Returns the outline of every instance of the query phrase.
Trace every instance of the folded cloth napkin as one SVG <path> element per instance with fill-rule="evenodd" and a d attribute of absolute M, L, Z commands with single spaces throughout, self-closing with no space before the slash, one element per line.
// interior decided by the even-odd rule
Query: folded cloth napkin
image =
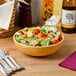
<path fill-rule="evenodd" d="M 62 67 L 70 69 L 76 71 L 76 52 L 74 52 L 74 53 L 62 62 L 58 65 L 61 66 L 62 66 Z"/>
<path fill-rule="evenodd" d="M 13 11 L 15 0 L 12 0 L 12 1 L 5 3 L 1 5 L 0 6 L 0 28 L 8 30 L 10 23 Z"/>

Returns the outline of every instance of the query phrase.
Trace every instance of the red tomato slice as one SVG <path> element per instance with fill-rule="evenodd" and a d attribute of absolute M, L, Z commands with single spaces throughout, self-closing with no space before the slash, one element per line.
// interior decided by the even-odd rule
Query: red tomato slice
<path fill-rule="evenodd" d="M 24 34 L 23 31 L 19 31 L 20 34 Z"/>
<path fill-rule="evenodd" d="M 59 40 L 61 41 L 62 40 L 62 36 L 60 34 Z"/>
<path fill-rule="evenodd" d="M 34 45 L 37 46 L 41 46 L 39 45 Z"/>
<path fill-rule="evenodd" d="M 24 39 L 29 37 L 25 36 Z"/>
<path fill-rule="evenodd" d="M 54 32 L 51 30 L 49 31 L 47 32 L 49 33 Z"/>
<path fill-rule="evenodd" d="M 53 42 L 51 43 L 55 44 L 59 42 L 59 40 L 53 40 Z"/>
<path fill-rule="evenodd" d="M 35 34 L 37 34 L 41 31 L 39 29 L 35 29 Z"/>
<path fill-rule="evenodd" d="M 47 37 L 47 34 L 43 33 L 39 35 L 41 36 L 39 37 Z"/>

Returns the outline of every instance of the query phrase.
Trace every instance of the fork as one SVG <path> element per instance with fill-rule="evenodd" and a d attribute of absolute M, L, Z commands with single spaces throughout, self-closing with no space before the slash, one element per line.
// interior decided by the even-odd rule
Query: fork
<path fill-rule="evenodd" d="M 8 75 L 15 71 L 20 70 L 25 68 L 19 66 L 13 59 L 9 54 L 8 56 L 8 53 L 2 49 L 0 47 L 0 62 L 3 66 L 4 67 L 3 69 L 0 65 L 1 69 L 0 69 L 5 75 L 9 76 Z M 7 63 L 8 63 L 8 64 L 7 65 Z M 8 65 L 9 65 L 9 66 L 8 67 Z M 5 69 L 4 70 L 4 68 L 5 68 Z"/>
<path fill-rule="evenodd" d="M 5 76 L 8 76 L 9 75 L 4 68 L 0 65 L 0 69 Z"/>
<path fill-rule="evenodd" d="M 8 53 L 2 49 L 1 49 L 2 50 L 2 53 L 5 60 L 7 60 L 11 67 L 14 68 L 14 71 L 16 69 L 16 70 L 21 70 L 21 69 L 24 69 L 23 67 L 20 67 L 13 59 L 10 55 L 8 55 Z M 10 60 L 13 62 L 11 63 Z M 14 67 L 14 65 L 17 67 Z M 9 59 L 11 59 L 9 60 Z M 14 63 L 12 64 L 12 63 Z M 14 65 L 13 64 L 14 64 Z"/>

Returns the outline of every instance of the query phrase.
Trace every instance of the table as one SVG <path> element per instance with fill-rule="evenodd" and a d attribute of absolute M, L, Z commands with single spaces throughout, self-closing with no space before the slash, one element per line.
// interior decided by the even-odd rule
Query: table
<path fill-rule="evenodd" d="M 24 70 L 17 72 L 11 76 L 76 76 L 76 72 L 71 70 L 67 69 L 64 68 L 59 66 L 58 64 L 66 58 L 76 50 L 76 34 L 64 34 L 65 38 L 62 48 L 56 53 L 52 55 L 44 57 L 33 57 L 25 55 L 22 53 L 16 48 L 12 39 L 12 37 L 3 39 L 0 39 L 0 47 L 5 48 L 8 52 L 16 61 L 18 63 L 22 66 L 25 67 L 25 70 Z M 0 71 L 0 76 L 3 76 L 1 72 Z"/>

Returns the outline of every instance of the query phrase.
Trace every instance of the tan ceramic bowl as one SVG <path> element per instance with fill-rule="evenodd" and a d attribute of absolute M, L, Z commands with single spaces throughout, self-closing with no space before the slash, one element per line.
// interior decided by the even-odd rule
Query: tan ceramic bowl
<path fill-rule="evenodd" d="M 14 33 L 13 39 L 15 44 L 17 48 L 23 52 L 25 54 L 32 56 L 45 56 L 50 55 L 58 51 L 62 45 L 62 44 L 64 40 L 64 36 L 62 34 L 62 39 L 59 43 L 49 46 L 43 47 L 39 46 L 41 47 L 29 46 L 25 45 L 17 42 L 14 37 L 15 37 L 15 35 Z"/>

